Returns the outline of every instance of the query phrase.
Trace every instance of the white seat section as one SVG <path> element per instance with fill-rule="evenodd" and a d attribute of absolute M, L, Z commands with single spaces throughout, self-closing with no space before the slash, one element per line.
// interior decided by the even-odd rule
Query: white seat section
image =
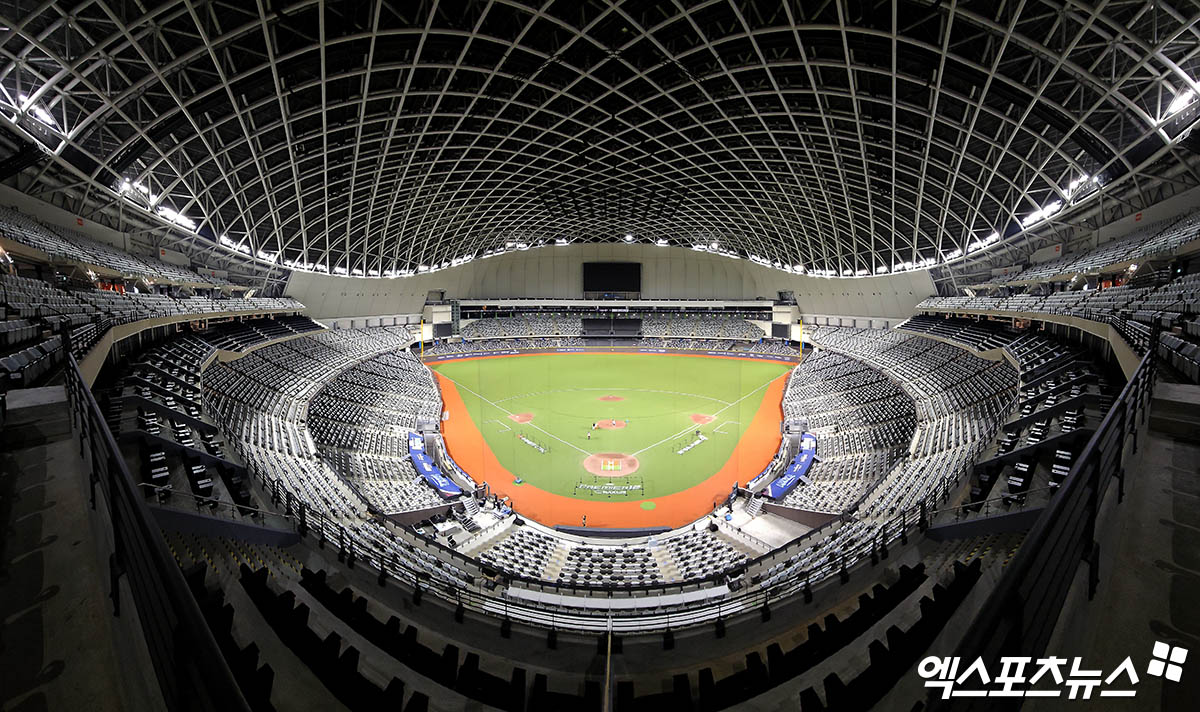
<path fill-rule="evenodd" d="M 76 231 L 46 225 L 22 213 L 6 207 L 0 207 L 0 235 L 35 248 L 54 258 L 65 259 L 114 270 L 128 277 L 146 277 L 154 280 L 217 286 L 228 286 L 234 284 L 228 280 L 211 276 L 205 277 L 195 272 L 150 256 L 138 256 L 113 246 L 98 241 Z"/>
<path fill-rule="evenodd" d="M 412 338 L 404 327 L 382 327 L 357 330 L 331 330 L 269 346 L 227 364 L 215 364 L 203 374 L 205 407 L 212 412 L 250 468 L 260 475 L 280 482 L 315 511 L 326 515 L 318 526 L 340 526 L 351 539 L 350 544 L 363 556 L 375 556 L 374 566 L 384 565 L 382 557 L 400 556 L 406 569 L 421 571 L 446 582 L 464 586 L 472 576 L 458 566 L 414 546 L 414 542 L 402 540 L 368 513 L 366 496 L 379 493 L 374 473 L 382 466 L 397 480 L 406 472 L 389 454 L 351 455 L 339 450 L 329 453 L 331 462 L 345 466 L 346 480 L 339 476 L 321 456 L 307 426 L 308 403 L 321 389 L 352 365 L 405 348 Z M 414 484 L 415 501 L 404 501 L 402 507 L 421 507 L 430 501 Z M 336 538 L 340 532 L 330 529 L 325 535 Z M 384 509 L 391 500 L 381 500 Z M 390 497 L 402 496 L 397 490 Z"/>
<path fill-rule="evenodd" d="M 643 315 L 641 337 L 633 341 L 622 341 L 628 347 L 779 355 L 795 358 L 799 356 L 798 348 L 787 340 L 768 337 L 758 325 L 737 316 L 708 314 L 652 313 Z M 574 348 L 590 345 L 583 336 L 581 318 L 555 314 L 534 313 L 522 316 L 482 318 L 466 321 L 461 330 L 462 340 L 435 342 L 425 353 L 435 356 L 516 350 Z"/>

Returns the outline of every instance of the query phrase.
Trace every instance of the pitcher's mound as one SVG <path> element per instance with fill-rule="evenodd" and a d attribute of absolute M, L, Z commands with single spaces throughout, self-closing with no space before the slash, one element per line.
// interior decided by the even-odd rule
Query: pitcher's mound
<path fill-rule="evenodd" d="M 704 425 L 710 423 L 714 420 L 714 417 L 710 415 L 700 414 L 692 414 L 690 417 L 693 422 L 700 425 Z"/>
<path fill-rule="evenodd" d="M 614 421 L 610 419 L 606 420 L 597 421 L 597 427 L 600 429 L 622 429 L 626 427 L 624 420 L 618 420 Z"/>
<path fill-rule="evenodd" d="M 588 456 L 582 464 L 588 472 L 594 475 L 604 477 L 621 477 L 632 474 L 638 470 L 640 464 L 636 456 L 620 453 L 599 453 Z"/>
<path fill-rule="evenodd" d="M 509 414 L 508 418 L 513 421 L 522 424 L 530 423 L 534 417 L 532 413 L 519 413 L 517 414 Z"/>
<path fill-rule="evenodd" d="M 606 395 L 597 399 L 605 402 L 610 402 L 623 401 L 624 399 L 623 397 L 612 395 Z"/>

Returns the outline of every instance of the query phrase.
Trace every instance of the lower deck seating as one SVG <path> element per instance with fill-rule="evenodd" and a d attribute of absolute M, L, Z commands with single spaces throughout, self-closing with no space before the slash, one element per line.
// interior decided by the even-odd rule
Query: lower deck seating
<path fill-rule="evenodd" d="M 758 696 L 803 674 L 852 646 L 861 646 L 863 636 L 880 621 L 885 621 L 928 580 L 924 564 L 914 567 L 900 566 L 897 580 L 891 585 L 876 584 L 870 592 L 859 595 L 857 608 L 843 619 L 831 612 L 821 623 L 809 624 L 805 641 L 786 651 L 779 642 L 767 645 L 765 658 L 758 650 L 745 655 L 745 667 L 720 678 L 708 667 L 695 671 L 699 695 L 692 699 L 688 673 L 677 675 L 658 686 L 671 692 L 654 692 L 636 697 L 633 683 L 617 679 L 615 712 L 636 712 L 655 709 L 654 705 L 679 704 L 658 709 L 696 709 L 711 712 L 737 708 Z M 969 591 L 982 569 L 978 558 L 970 566 L 954 563 L 955 578 L 948 586 L 933 585 L 934 599 L 921 597 L 922 619 L 904 635 L 895 625 L 889 628 L 887 638 L 891 658 L 885 666 L 879 641 L 872 642 L 871 665 L 863 675 L 884 677 L 902 672 L 909 657 L 923 650 Z M 805 691 L 803 709 L 825 709 L 814 691 Z M 850 709 L 866 709 L 857 701 L 847 697 L 841 700 Z M 874 691 L 862 693 L 865 698 L 890 688 L 891 683 Z M 844 709 L 831 703 L 829 709 Z"/>
<path fill-rule="evenodd" d="M 243 647 L 235 641 L 232 631 L 234 608 L 226 602 L 221 588 L 208 589 L 205 582 L 207 567 L 197 564 L 185 570 L 184 575 L 190 589 L 245 699 L 254 712 L 274 712 L 271 697 L 275 674 L 273 669 L 267 662 L 259 666 L 260 649 L 253 641 Z"/>
<path fill-rule="evenodd" d="M 399 619 L 393 616 L 382 622 L 368 611 L 368 600 L 347 587 L 337 591 L 328 585 L 326 572 L 303 569 L 300 585 L 330 612 L 361 636 L 383 651 L 429 680 L 445 688 L 455 690 L 470 699 L 503 710 L 523 710 L 526 697 L 526 670 L 515 666 L 509 680 L 505 680 L 480 669 L 479 654 L 468 652 L 459 667 L 457 646 L 449 645 L 439 654 L 418 641 L 418 631 L 411 625 L 401 631 Z"/>
<path fill-rule="evenodd" d="M 343 646 L 339 634 L 332 632 L 322 639 L 309 625 L 309 607 L 303 603 L 296 604 L 294 593 L 287 591 L 277 594 L 270 589 L 267 582 L 268 571 L 264 568 L 254 571 L 242 563 L 240 582 L 248 595 L 283 643 L 298 657 L 341 703 L 354 712 L 376 712 L 381 709 L 404 710 L 410 712 L 428 709 L 428 698 L 420 693 L 414 693 L 407 706 L 403 706 L 405 684 L 395 677 L 383 689 L 363 676 L 359 669 L 360 651 L 351 645 Z"/>
<path fill-rule="evenodd" d="M 42 332 L 38 326 L 26 319 L 0 321 L 0 345 L 10 347 L 30 341 L 37 337 Z"/>

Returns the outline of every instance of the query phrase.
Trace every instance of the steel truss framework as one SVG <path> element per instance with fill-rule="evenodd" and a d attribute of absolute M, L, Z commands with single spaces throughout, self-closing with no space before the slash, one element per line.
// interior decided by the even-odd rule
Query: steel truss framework
<path fill-rule="evenodd" d="M 600 0 L 327 2 L 46 2 L 7 2 L 0 13 L 0 138 L 10 150 L 0 175 L 20 188 L 121 225 L 209 264 L 247 263 L 231 246 L 259 257 L 257 276 L 279 278 L 293 263 L 335 273 L 390 275 L 446 265 L 492 251 L 566 241 L 658 241 L 725 251 L 791 269 L 849 274 L 880 273 L 950 258 L 963 273 L 1014 260 L 1067 232 L 1199 184 L 1195 104 L 1174 113 L 1189 90 L 1200 94 L 1200 4 L 1186 0 L 1084 3 L 1075 0 L 897 1 Z M 1021 220 L 1056 200 L 1062 210 L 1025 231 Z M 196 222 L 187 230 L 161 218 L 164 206 Z"/>

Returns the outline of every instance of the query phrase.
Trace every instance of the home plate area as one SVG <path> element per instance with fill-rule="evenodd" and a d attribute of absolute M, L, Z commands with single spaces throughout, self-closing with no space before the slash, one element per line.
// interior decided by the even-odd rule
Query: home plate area
<path fill-rule="evenodd" d="M 598 453 L 587 456 L 583 463 L 585 470 L 593 475 L 603 477 L 622 477 L 632 474 L 637 471 L 640 465 L 638 458 L 632 455 L 621 453 Z"/>

